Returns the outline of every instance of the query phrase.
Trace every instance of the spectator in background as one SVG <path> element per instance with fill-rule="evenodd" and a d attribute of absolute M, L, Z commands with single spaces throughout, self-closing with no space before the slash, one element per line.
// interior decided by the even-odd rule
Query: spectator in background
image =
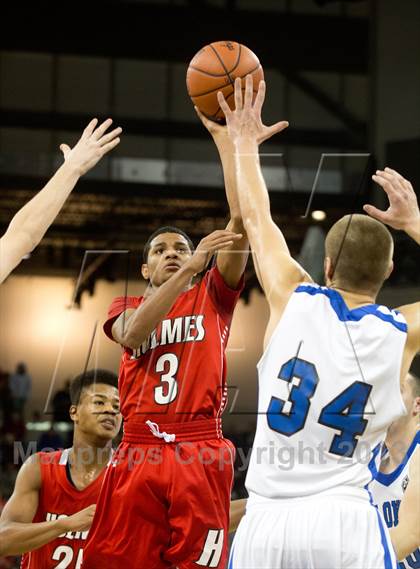
<path fill-rule="evenodd" d="M 6 424 L 9 419 L 11 410 L 11 395 L 9 385 L 9 374 L 6 372 L 0 369 L 0 427 L 4 424 Z"/>
<path fill-rule="evenodd" d="M 27 373 L 27 369 L 25 364 L 21 362 L 17 364 L 15 373 L 10 376 L 9 381 L 9 385 L 13 403 L 13 410 L 20 414 L 23 419 L 24 416 L 24 409 L 31 392 L 32 382 L 31 376 Z"/>
<path fill-rule="evenodd" d="M 42 433 L 38 441 L 38 451 L 57 450 L 64 448 L 64 443 L 63 439 L 59 433 L 54 429 L 54 423 L 51 423 L 50 429 L 46 432 Z"/>
<path fill-rule="evenodd" d="M 66 422 L 70 423 L 72 422 L 70 418 L 69 411 L 71 404 L 69 389 L 70 385 L 70 380 L 67 380 L 63 388 L 57 391 L 54 396 L 52 401 L 53 417 L 53 422 Z"/>

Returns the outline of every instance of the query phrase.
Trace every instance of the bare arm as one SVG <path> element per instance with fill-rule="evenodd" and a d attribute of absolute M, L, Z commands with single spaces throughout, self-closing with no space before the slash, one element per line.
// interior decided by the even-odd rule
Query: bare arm
<path fill-rule="evenodd" d="M 389 207 L 385 212 L 369 204 L 364 205 L 364 210 L 371 216 L 397 230 L 403 230 L 420 245 L 420 212 L 416 195 L 411 183 L 395 170 L 387 167 L 384 171 L 379 170 L 371 177 L 386 192 L 389 202 Z M 405 350 L 402 375 L 404 379 L 413 358 L 420 349 L 420 302 L 419 302 L 397 308 L 405 316 L 408 326 L 408 335 Z"/>
<path fill-rule="evenodd" d="M 170 310 L 179 294 L 185 290 L 194 275 L 204 270 L 214 253 L 218 250 L 231 246 L 233 242 L 241 237 L 230 231 L 220 230 L 212 233 L 201 241 L 191 258 L 134 311 L 128 310 L 117 319 L 112 327 L 112 333 L 114 340 L 124 346 L 134 349 L 138 348 L 149 336 Z"/>
<path fill-rule="evenodd" d="M 196 111 L 199 117 L 211 135 L 217 147 L 222 164 L 226 195 L 229 207 L 230 215 L 230 220 L 226 229 L 243 235 L 242 238 L 236 241 L 229 247 L 217 254 L 217 266 L 226 284 L 231 288 L 236 288 L 245 269 L 249 254 L 249 242 L 242 221 L 236 185 L 235 162 L 235 150 L 234 145 L 228 136 L 227 127 L 218 124 L 206 118 L 196 107 Z"/>
<path fill-rule="evenodd" d="M 6 232 L 0 240 L 0 284 L 20 262 L 24 256 L 31 252 L 38 244 L 57 215 L 81 176 L 93 167 L 102 157 L 119 143 L 120 128 L 115 129 L 109 133 L 104 134 L 113 121 L 109 119 L 95 129 L 98 120 L 94 119 L 89 123 L 78 142 L 72 150 L 65 144 L 60 146 L 65 158 L 65 162 L 57 171 L 42 190 L 19 211 L 12 220 Z"/>
<path fill-rule="evenodd" d="M 38 506 L 39 496 L 41 485 L 41 475 L 38 455 L 33 455 L 22 467 L 17 477 L 14 492 L 4 508 L 0 520 L 0 556 L 19 555 L 38 548 L 55 539 L 60 535 L 69 531 L 86 531 L 92 523 L 95 507 L 91 506 L 72 516 L 47 522 L 32 523 Z"/>
<path fill-rule="evenodd" d="M 399 509 L 399 522 L 396 528 L 391 529 L 390 533 L 392 541 L 398 560 L 402 560 L 420 546 L 420 453 L 418 447 L 410 463 L 409 476 L 409 483 L 406 490 Z"/>
<path fill-rule="evenodd" d="M 235 111 L 231 111 L 221 93 L 218 94 L 220 104 L 225 114 L 230 137 L 235 145 L 236 173 L 239 200 L 242 218 L 250 243 L 257 275 L 269 303 L 272 318 L 278 319 L 291 293 L 297 285 L 308 277 L 303 269 L 291 256 L 287 244 L 281 231 L 274 222 L 271 215 L 268 192 L 261 171 L 258 152 L 258 147 L 261 141 L 287 127 L 288 123 L 284 121 L 269 127 L 264 126 L 261 121 L 261 111 L 265 93 L 265 83 L 261 82 L 254 104 L 252 102 L 252 78 L 247 76 L 246 84 L 245 101 L 242 101 L 241 81 L 237 79 L 235 83 Z"/>
<path fill-rule="evenodd" d="M 238 500 L 231 501 L 230 506 L 230 512 L 229 533 L 235 532 L 242 518 L 245 514 L 247 499 L 240 499 Z"/>

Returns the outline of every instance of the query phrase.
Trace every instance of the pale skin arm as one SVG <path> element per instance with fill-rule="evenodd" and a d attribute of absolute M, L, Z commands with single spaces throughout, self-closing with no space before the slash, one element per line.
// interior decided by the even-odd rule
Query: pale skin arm
<path fill-rule="evenodd" d="M 117 128 L 108 133 L 105 133 L 112 123 L 110 118 L 97 128 L 98 119 L 93 119 L 86 128 L 77 144 L 72 149 L 66 144 L 61 144 L 60 149 L 63 153 L 65 162 L 57 171 L 41 191 L 20 210 L 16 214 L 10 223 L 6 232 L 0 239 L 0 283 L 4 281 L 10 273 L 21 261 L 23 257 L 31 252 L 39 243 L 59 212 L 81 176 L 95 166 L 98 161 L 118 144 L 120 140 L 118 136 L 121 132 L 121 128 Z"/>
<path fill-rule="evenodd" d="M 398 526 L 390 530 L 391 538 L 398 560 L 401 561 L 420 546 L 420 453 L 418 447 L 410 462 L 409 475 L 409 483 L 402 499 L 399 510 L 399 521 Z"/>
<path fill-rule="evenodd" d="M 20 470 L 16 480 L 14 492 L 4 508 L 0 518 L 0 556 L 19 555 L 39 548 L 55 539 L 62 534 L 71 531 L 86 531 L 91 527 L 96 506 L 92 505 L 69 517 L 47 522 L 31 523 L 38 508 L 39 493 L 41 486 L 41 475 L 38 455 L 34 456 L 27 460 Z"/>
<path fill-rule="evenodd" d="M 200 119 L 211 135 L 215 143 L 218 150 L 222 165 L 227 199 L 230 213 L 230 219 L 226 229 L 233 232 L 243 234 L 242 238 L 237 240 L 229 247 L 218 253 L 216 262 L 218 269 L 227 285 L 232 289 L 236 288 L 245 269 L 249 254 L 249 242 L 242 222 L 236 185 L 235 164 L 235 149 L 233 144 L 228 135 L 227 127 L 214 122 L 208 119 L 195 107 L 195 109 Z"/>
<path fill-rule="evenodd" d="M 218 230 L 203 238 L 191 258 L 173 275 L 163 284 L 144 302 L 135 310 L 129 309 L 119 316 L 112 326 L 112 333 L 114 340 L 124 346 L 134 349 L 138 348 L 149 336 L 170 310 L 180 293 L 186 289 L 194 275 L 202 271 L 208 264 L 211 258 L 216 251 L 229 247 L 237 240 L 241 239 L 243 235 L 224 230 Z"/>
<path fill-rule="evenodd" d="M 267 188 L 261 171 L 258 152 L 258 147 L 261 141 L 277 132 L 284 130 L 289 125 L 285 120 L 270 127 L 263 126 L 261 119 L 261 111 L 265 95 L 265 84 L 262 80 L 254 103 L 252 103 L 252 78 L 248 76 L 246 80 L 245 98 L 242 100 L 241 82 L 238 78 L 235 83 L 235 110 L 231 111 L 224 98 L 222 93 L 218 93 L 219 103 L 225 114 L 229 135 L 235 146 L 236 173 L 239 201 L 242 218 L 250 243 L 257 275 L 268 301 L 270 308 L 270 321 L 267 328 L 265 344 L 271 335 L 272 330 L 280 317 L 291 294 L 299 283 L 310 279 L 303 269 L 292 257 L 282 232 L 272 219 Z"/>
<path fill-rule="evenodd" d="M 229 529 L 229 533 L 235 532 L 237 529 L 240 522 L 242 518 L 245 514 L 247 499 L 241 499 L 237 500 L 231 501 L 230 506 L 230 514 Z"/>
<path fill-rule="evenodd" d="M 365 211 L 371 216 L 395 229 L 404 231 L 415 241 L 420 245 L 420 212 L 416 195 L 411 183 L 395 170 L 387 167 L 384 171 L 379 170 L 371 177 L 386 192 L 389 202 L 388 210 L 383 211 L 369 204 L 363 206 Z M 408 335 L 405 350 L 401 378 L 404 378 L 416 353 L 420 351 L 420 301 L 397 308 L 405 317 L 408 327 Z"/>

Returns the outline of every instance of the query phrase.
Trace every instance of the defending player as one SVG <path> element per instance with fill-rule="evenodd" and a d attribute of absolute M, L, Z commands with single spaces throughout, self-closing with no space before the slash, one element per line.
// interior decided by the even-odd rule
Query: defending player
<path fill-rule="evenodd" d="M 420 567 L 420 436 L 419 426 L 420 406 L 420 379 L 409 373 L 403 384 L 403 398 L 408 411 L 407 415 L 399 419 L 389 428 L 385 442 L 387 453 L 382 457 L 379 469 L 369 487 L 373 501 L 378 507 L 390 531 L 392 540 L 398 559 L 406 559 L 399 564 L 400 569 L 407 569 Z"/>
<path fill-rule="evenodd" d="M 96 504 L 105 469 L 112 455 L 112 440 L 118 433 L 121 423 L 117 385 L 118 379 L 114 373 L 99 369 L 87 372 L 74 379 L 70 388 L 71 400 L 70 415 L 74 423 L 74 436 L 72 448 L 54 452 L 39 452 L 28 459 L 22 467 L 17 478 L 14 493 L 4 508 L 0 520 L 0 556 L 24 554 L 21 569 L 80 569 L 83 557 L 83 549 L 94 514 Z"/>
<path fill-rule="evenodd" d="M 16 214 L 10 223 L 6 232 L 0 239 L 0 283 L 2 283 L 10 273 L 21 261 L 23 257 L 31 252 L 38 244 L 57 215 L 81 176 L 93 168 L 102 157 L 120 143 L 119 135 L 122 131 L 121 127 L 117 128 L 108 133 L 105 133 L 112 123 L 111 119 L 106 120 L 96 129 L 97 119 L 93 119 L 87 126 L 78 142 L 72 149 L 67 144 L 61 144 L 60 149 L 64 156 L 64 162 L 42 190 L 20 210 Z"/>
<path fill-rule="evenodd" d="M 224 568 L 226 560 L 229 506 L 233 474 L 233 445 L 222 437 L 221 415 L 226 403 L 226 372 L 225 351 L 234 308 L 242 288 L 242 277 L 248 256 L 248 243 L 243 231 L 235 189 L 233 146 L 228 137 L 219 140 L 231 218 L 226 230 L 215 232 L 203 239 L 193 253 L 191 241 L 185 233 L 173 227 L 160 228 L 150 237 L 145 247 L 142 274 L 150 283 L 144 298 L 132 297 L 116 299 L 111 306 L 104 329 L 109 337 L 123 346 L 119 383 L 124 425 L 124 439 L 106 476 L 85 552 L 84 569 L 112 569 L 116 567 L 157 569 L 176 566 L 180 569 L 201 566 Z M 219 250 L 215 265 L 207 271 L 201 281 L 192 286 L 191 279 L 206 268 L 212 256 Z"/>
<path fill-rule="evenodd" d="M 231 111 L 220 92 L 219 101 L 226 116 L 229 134 L 236 147 L 237 182 L 241 212 L 253 253 L 257 274 L 270 306 L 270 316 L 264 343 L 265 351 L 259 363 L 259 410 L 256 435 L 246 483 L 249 494 L 247 512 L 237 531 L 230 563 L 231 568 L 282 567 L 289 569 L 386 568 L 395 566 L 395 556 L 389 544 L 389 536 L 376 508 L 371 506 L 366 486 L 372 478 L 366 460 L 377 452 L 390 424 L 405 412 L 400 389 L 400 379 L 404 377 L 420 344 L 419 303 L 403 307 L 398 312 L 375 304 L 376 295 L 392 269 L 393 244 L 391 235 L 383 224 L 365 215 L 345 216 L 331 228 L 326 238 L 325 287 L 315 285 L 291 256 L 282 233 L 272 220 L 268 194 L 259 166 L 258 145 L 264 128 L 260 115 L 266 86 L 262 81 L 254 105 L 252 101 L 252 79 L 247 77 L 244 103 L 239 80 L 235 90 L 236 111 Z M 387 169 L 373 177 L 387 192 L 391 205 L 385 214 L 368 206 L 369 211 L 396 228 L 402 228 L 420 243 L 420 215 L 415 194 L 410 184 L 394 171 Z M 280 131 L 288 125 L 283 122 L 271 128 Z"/>

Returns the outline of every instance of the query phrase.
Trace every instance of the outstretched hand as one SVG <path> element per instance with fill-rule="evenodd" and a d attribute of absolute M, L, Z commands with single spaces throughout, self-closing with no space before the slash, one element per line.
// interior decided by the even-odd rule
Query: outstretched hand
<path fill-rule="evenodd" d="M 260 81 L 259 88 L 254 103 L 252 102 L 253 96 L 253 80 L 251 75 L 247 75 L 245 85 L 245 97 L 242 96 L 242 82 L 240 78 L 236 78 L 234 95 L 235 99 L 235 110 L 231 110 L 224 97 L 223 93 L 219 91 L 217 95 L 219 104 L 225 115 L 227 128 L 230 137 L 233 142 L 237 142 L 240 139 L 251 139 L 260 144 L 272 136 L 288 127 L 289 123 L 286 121 L 281 121 L 271 126 L 266 126 L 262 123 L 261 112 L 265 97 L 265 81 Z"/>
<path fill-rule="evenodd" d="M 384 189 L 389 199 L 389 206 L 387 210 L 383 211 L 369 204 L 363 206 L 364 211 L 374 218 L 386 224 L 395 229 L 406 230 L 416 225 L 420 225 L 420 213 L 416 195 L 410 182 L 393 169 L 387 167 L 384 171 L 377 170 L 375 175 L 371 178 Z"/>
<path fill-rule="evenodd" d="M 199 273 L 205 269 L 209 263 L 212 257 L 217 251 L 225 249 L 243 237 L 242 234 L 227 230 L 216 230 L 202 239 L 196 249 L 192 257 L 188 262 L 190 267 L 194 270 L 195 273 Z"/>
<path fill-rule="evenodd" d="M 72 149 L 66 144 L 61 144 L 60 149 L 64 156 L 65 163 L 73 166 L 81 177 L 83 175 L 95 166 L 102 157 L 119 144 L 120 140 L 119 136 L 123 130 L 119 127 L 106 134 L 107 129 L 112 125 L 112 119 L 107 119 L 97 128 L 98 121 L 95 117 L 88 125 L 83 132 L 82 136 Z"/>

